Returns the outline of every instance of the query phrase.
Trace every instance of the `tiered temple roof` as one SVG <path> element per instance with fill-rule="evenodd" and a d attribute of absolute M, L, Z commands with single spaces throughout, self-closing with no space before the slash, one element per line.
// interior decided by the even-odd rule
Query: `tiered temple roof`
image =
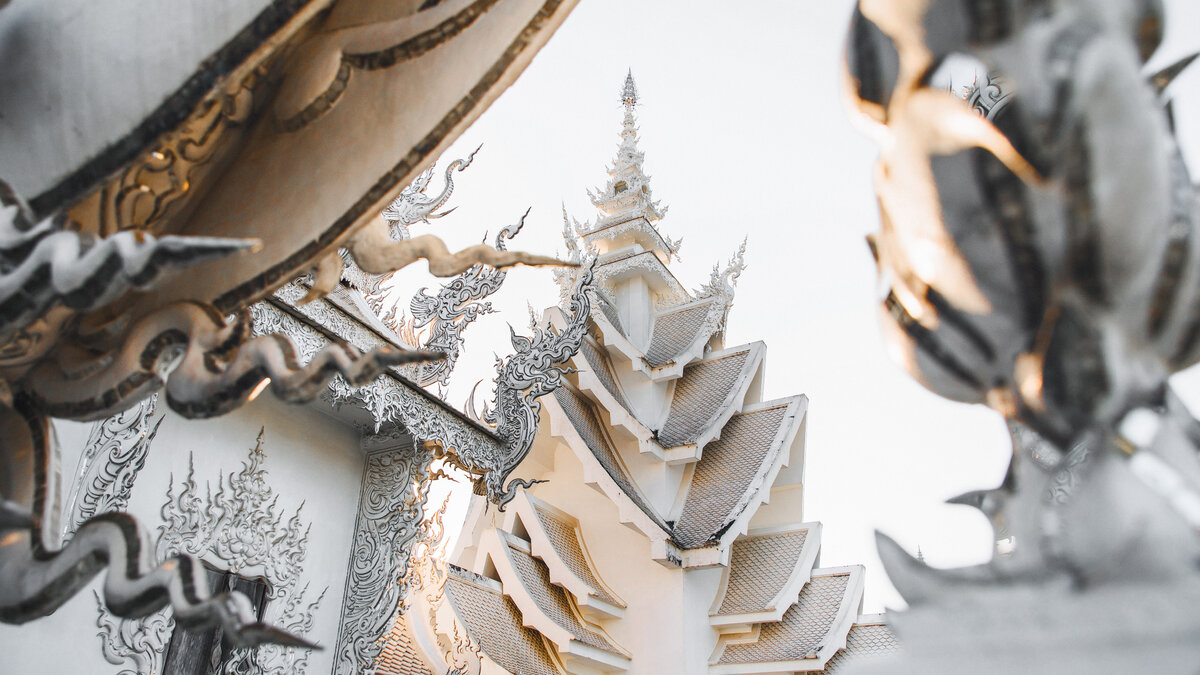
<path fill-rule="evenodd" d="M 538 441 L 516 475 L 538 481 L 499 513 L 476 499 L 451 561 L 480 575 L 470 587 L 489 593 L 487 619 L 467 626 L 484 655 L 509 672 L 543 672 L 549 664 L 565 673 L 615 672 L 758 673 L 820 672 L 854 655 L 889 648 L 895 643 L 878 617 L 860 617 L 864 571 L 861 566 L 820 569 L 821 524 L 800 521 L 807 397 L 799 395 L 763 401 L 766 344 L 724 345 L 724 329 L 744 260 L 745 245 L 695 293 L 685 291 L 668 266 L 680 247 L 657 231 L 665 209 L 652 200 L 635 127 L 636 88 L 630 75 L 621 93 L 625 109 L 620 145 L 605 188 L 591 194 L 599 220 L 582 225 L 565 217 L 568 248 L 580 255 L 598 255 L 592 325 L 564 386 L 544 399 Z M 520 640 L 539 665 L 515 662 L 505 641 Z M 563 313 L 552 307 L 543 320 L 561 328 Z"/>

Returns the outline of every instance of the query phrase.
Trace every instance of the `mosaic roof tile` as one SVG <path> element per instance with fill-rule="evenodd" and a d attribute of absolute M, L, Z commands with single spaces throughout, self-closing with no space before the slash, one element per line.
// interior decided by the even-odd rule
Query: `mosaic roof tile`
<path fill-rule="evenodd" d="M 519 610 L 511 600 L 498 591 L 484 588 L 459 577 L 453 566 L 445 587 L 447 594 L 471 635 L 480 644 L 482 652 L 511 673 L 522 673 L 526 675 L 562 675 L 546 649 L 546 643 L 537 631 L 523 626 Z"/>
<path fill-rule="evenodd" d="M 597 597 L 604 601 L 617 606 L 624 606 L 604 590 L 588 562 L 581 545 L 579 530 L 546 512 L 535 504 L 535 511 L 554 549 L 573 574 L 589 586 Z"/>
<path fill-rule="evenodd" d="M 751 412 L 735 414 L 723 427 L 721 437 L 708 445 L 695 469 L 685 503 L 674 529 L 674 537 L 677 543 L 685 548 L 693 548 L 704 545 L 736 515 L 733 511 L 743 500 L 759 475 L 763 472 L 773 442 L 785 417 L 789 405 L 785 403 Z"/>
<path fill-rule="evenodd" d="M 807 529 L 740 538 L 733 544 L 729 566 L 729 581 L 718 614 L 742 614 L 762 612 L 773 609 L 770 603 L 784 587 L 799 561 L 807 535 Z"/>
<path fill-rule="evenodd" d="M 611 368 L 611 364 L 605 355 L 586 339 L 581 345 L 580 352 L 591 370 L 609 393 L 624 407 L 628 410 L 629 406 L 617 382 L 616 377 Z"/>
<path fill-rule="evenodd" d="M 658 315 L 655 320 L 650 344 L 645 353 L 645 359 L 652 367 L 660 367 L 673 363 L 678 355 L 694 343 L 712 304 L 710 300 L 687 308 Z"/>
<path fill-rule="evenodd" d="M 619 655 L 621 651 L 605 637 L 583 625 L 572 610 L 567 593 L 564 589 L 551 583 L 548 569 L 542 561 L 517 548 L 509 547 L 509 552 L 523 583 L 538 606 L 556 624 L 568 632 L 576 640 L 595 648 Z"/>
<path fill-rule="evenodd" d="M 628 476 L 617 458 L 616 451 L 610 444 L 591 403 L 567 387 L 559 387 L 553 394 L 570 421 L 597 460 L 624 494 L 628 497 L 657 524 L 665 530 L 665 526 Z"/>
<path fill-rule="evenodd" d="M 898 651 L 899 645 L 897 639 L 886 624 L 863 624 L 852 626 L 848 635 L 846 648 L 839 650 L 826 666 L 824 673 L 844 672 L 847 665 L 855 662 L 884 656 Z"/>
<path fill-rule="evenodd" d="M 832 628 L 849 582 L 849 572 L 833 575 L 813 577 L 804 587 L 797 602 L 785 613 L 779 622 L 761 624 L 758 640 L 752 643 L 728 645 L 718 661 L 722 664 L 741 664 L 801 660 L 815 651 Z"/>
<path fill-rule="evenodd" d="M 666 449 L 695 441 L 719 414 L 729 394 L 733 389 L 750 354 L 750 348 L 727 355 L 691 364 L 685 368 L 682 376 L 676 381 L 675 390 L 668 416 L 658 434 L 659 443 Z"/>
<path fill-rule="evenodd" d="M 417 654 L 415 650 L 410 632 L 409 615 L 403 614 L 398 616 L 375 662 L 374 672 L 380 675 L 434 675 Z"/>

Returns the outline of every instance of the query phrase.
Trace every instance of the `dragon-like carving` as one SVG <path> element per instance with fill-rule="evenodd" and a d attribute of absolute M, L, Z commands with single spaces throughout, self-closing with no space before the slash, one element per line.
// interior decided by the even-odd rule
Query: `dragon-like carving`
<path fill-rule="evenodd" d="M 541 405 L 537 399 L 556 390 L 562 383 L 568 361 L 578 350 L 586 333 L 591 314 L 590 287 L 594 277 L 596 261 L 594 257 L 583 269 L 570 301 L 570 314 L 564 327 L 557 332 L 550 327 L 541 327 L 531 321 L 532 338 L 518 335 L 510 328 L 510 337 L 515 353 L 497 362 L 498 375 L 495 379 L 493 405 L 487 407 L 479 417 L 494 427 L 503 444 L 484 457 L 461 453 L 450 460 L 477 477 L 475 490 L 502 508 L 515 497 L 517 488 L 528 487 L 531 483 L 518 479 L 507 482 L 509 476 L 530 451 L 537 431 Z"/>
<path fill-rule="evenodd" d="M 952 500 L 982 510 L 1011 549 L 983 566 L 935 571 L 880 534 L 880 556 L 910 610 L 890 615 L 908 656 L 863 673 L 1133 671 L 1150 655 L 1156 673 L 1192 673 L 1200 656 L 1194 637 L 1200 629 L 1193 608 L 1200 599 L 1200 452 L 1195 420 L 1169 388 L 1168 377 L 1200 360 L 1200 217 L 1197 194 L 1177 145 L 1164 88 L 1176 66 L 1148 78 L 1144 69 L 1163 37 L 1163 7 L 1155 0 L 1076 0 L 1071 2 L 860 0 L 851 26 L 847 62 L 855 108 L 881 145 L 876 181 L 882 230 L 870 241 L 887 293 L 882 306 L 885 333 L 907 370 L 928 389 L 949 399 L 988 405 L 1006 418 L 1013 433 L 1013 458 L 1003 485 Z M 938 86 L 936 72 L 951 55 L 973 57 L 986 64 L 989 86 L 1005 77 L 1012 90 L 990 94 L 992 107 L 980 111 Z"/>
<path fill-rule="evenodd" d="M 427 223 L 432 219 L 442 218 L 452 212 L 453 208 L 440 212 L 435 212 L 447 203 L 454 191 L 453 173 L 463 171 L 469 167 L 482 146 L 478 146 L 464 159 L 457 159 L 449 163 L 444 170 L 444 188 L 438 195 L 431 197 L 425 194 L 435 170 L 432 166 L 415 179 L 383 212 L 383 217 L 388 221 L 393 239 L 402 240 L 411 238 L 408 227 L 419 222 Z"/>
<path fill-rule="evenodd" d="M 119 29 L 119 62 L 135 69 L 153 63 L 179 74 L 125 95 L 99 84 L 73 105 L 42 107 L 45 80 L 107 82 L 116 71 L 85 75 L 70 63 L 32 57 L 5 92 L 5 119 L 25 151 L 5 154 L 4 171 L 31 198 L 27 209 L 6 186 L 0 190 L 0 526 L 0 621 L 20 623 L 51 613 L 108 565 L 102 601 L 116 616 L 143 616 L 170 603 L 181 626 L 223 624 L 227 636 L 244 643 L 293 638 L 253 622 L 240 595 L 207 597 L 195 560 L 183 555 L 155 568 L 132 519 L 115 513 L 83 521 L 67 546 L 60 548 L 58 453 L 48 429 L 49 416 L 92 421 L 121 412 L 154 394 L 186 418 L 219 415 L 244 403 L 268 386 L 283 401 L 304 402 L 323 393 L 331 379 L 348 388 L 369 382 L 387 368 L 437 356 L 384 346 L 368 352 L 333 343 L 302 365 L 286 337 L 251 334 L 247 307 L 311 270 L 317 295 L 340 281 L 342 247 L 366 274 L 387 274 L 423 258 L 436 276 L 452 277 L 476 265 L 555 264 L 551 258 L 474 246 L 454 253 L 432 234 L 394 242 L 380 211 L 514 80 L 569 12 L 575 0 L 516 0 L 493 12 L 494 0 L 451 4 L 303 1 L 267 3 L 257 10 L 212 9 L 215 31 L 189 31 L 194 12 L 178 11 L 172 25 L 186 45 L 169 55 L 147 52 L 134 23 Z M 6 47 L 32 35 L 56 35 L 55 23 L 34 4 L 24 22 L 7 11 L 0 15 Z M 103 119 L 44 147 L 46 131 L 90 110 L 108 110 Z M 433 88 L 435 96 L 404 95 Z M 351 71 L 373 71 L 365 82 Z M 337 174 L 336 190 L 323 184 Z"/>
<path fill-rule="evenodd" d="M 414 381 L 423 386 L 434 383 L 447 384 L 462 347 L 464 330 L 478 318 L 493 311 L 491 303 L 480 301 L 498 291 L 507 276 L 506 270 L 478 264 L 441 287 L 436 295 L 430 295 L 421 288 L 412 298 L 409 305 L 411 318 L 399 325 L 401 336 L 425 349 L 445 354 L 445 358 L 440 361 L 409 365 Z M 524 225 L 528 210 L 517 222 L 504 228 L 496 235 L 495 248 L 501 251 L 506 250 L 506 241 L 513 239 Z M 419 334 L 424 328 L 424 338 Z"/>
<path fill-rule="evenodd" d="M 438 212 L 449 200 L 454 190 L 453 174 L 469 167 L 482 146 L 471 152 L 466 159 L 457 159 L 448 164 L 444 171 L 444 187 L 440 194 L 432 197 L 425 194 L 436 168 L 432 165 L 401 191 L 400 195 L 389 204 L 382 214 L 389 227 L 389 234 L 392 240 L 401 242 L 412 238 L 408 226 L 444 217 L 452 212 L 454 208 Z M 384 298 L 382 284 L 390 278 L 390 274 L 368 274 L 357 267 L 348 251 L 343 248 L 340 252 L 345 266 L 342 273 L 342 280 L 362 292 L 377 314 L 382 314 Z"/>
<path fill-rule="evenodd" d="M 737 282 L 746 267 L 745 258 L 747 239 L 744 238 L 736 253 L 731 257 L 725 269 L 721 270 L 719 264 L 714 264 L 709 281 L 693 293 L 696 299 L 709 298 L 714 299 L 699 332 L 708 335 L 724 331 L 730 310 L 733 303 Z"/>

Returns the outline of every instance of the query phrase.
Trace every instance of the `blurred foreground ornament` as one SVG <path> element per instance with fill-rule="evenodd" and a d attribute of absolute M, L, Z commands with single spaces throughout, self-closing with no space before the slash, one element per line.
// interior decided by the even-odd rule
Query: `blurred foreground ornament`
<path fill-rule="evenodd" d="M 453 254 L 432 234 L 394 242 L 382 211 L 517 77 L 573 7 L 574 0 L 505 0 L 448 0 L 432 3 L 367 0 L 250 0 L 220 9 L 200 0 L 182 0 L 166 10 L 139 6 L 137 19 L 83 0 L 56 3 L 0 3 L 0 46 L 5 47 L 0 121 L 0 299 L 0 621 L 19 624 L 53 612 L 107 566 L 102 602 L 116 617 L 141 618 L 169 604 L 179 625 L 201 628 L 219 624 L 238 645 L 306 643 L 254 620 L 248 601 L 237 593 L 208 597 L 200 564 L 184 554 L 155 567 L 134 521 L 125 514 L 102 514 L 80 522 L 66 546 L 61 545 L 58 457 L 48 418 L 97 420 L 132 407 L 161 389 L 168 406 L 187 418 L 230 412 L 268 387 L 278 398 L 297 403 L 312 400 L 338 375 L 352 387 L 369 383 L 391 366 L 440 358 L 440 353 L 381 347 L 365 353 L 349 345 L 332 343 L 301 364 L 293 344 L 283 335 L 253 335 L 247 307 L 315 267 L 315 298 L 340 280 L 342 247 L 367 274 L 386 274 L 424 257 L 435 275 L 452 277 L 478 265 L 555 264 L 554 259 L 478 245 Z M 96 77 L 98 62 L 125 64 L 135 72 Z"/>
<path fill-rule="evenodd" d="M 907 370 L 928 389 L 950 399 L 988 405 L 1008 418 L 1014 441 L 1012 463 L 1003 486 L 952 500 L 982 509 L 1011 551 L 977 567 L 935 571 L 880 534 L 880 557 L 911 609 L 888 614 L 906 655 L 863 673 L 989 672 L 994 673 L 1124 672 L 1191 673 L 1200 659 L 1200 619 L 1193 609 L 1200 600 L 1200 426 L 1169 389 L 1167 377 L 1200 359 L 1200 249 L 1196 191 L 1179 152 L 1162 90 L 1179 68 L 1148 75 L 1143 66 L 1161 40 L 1163 9 L 1153 0 L 1083 0 L 1030 6 L 1017 0 L 944 2 L 860 0 L 850 31 L 847 60 L 852 102 L 882 146 L 875 179 L 883 227 L 870 241 L 885 289 L 883 319 L 889 343 Z M 990 69 L 969 105 L 931 84 L 946 56 L 971 55 Z"/>

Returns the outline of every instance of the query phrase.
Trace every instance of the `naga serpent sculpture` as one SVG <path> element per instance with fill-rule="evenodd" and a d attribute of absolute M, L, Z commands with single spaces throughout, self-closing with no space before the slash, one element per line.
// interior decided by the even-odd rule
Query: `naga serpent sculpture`
<path fill-rule="evenodd" d="M 1134 672 L 1147 663 L 1139 645 L 1154 645 L 1155 672 L 1193 672 L 1196 661 L 1194 604 L 1200 597 L 1200 453 L 1200 426 L 1172 392 L 1166 378 L 1200 360 L 1200 223 L 1197 195 L 1180 152 L 1163 90 L 1187 60 L 1154 75 L 1143 71 L 1162 39 L 1163 7 L 1156 0 L 1076 0 L 1057 2 L 1006 0 L 859 0 L 846 52 L 852 106 L 881 145 L 875 180 L 882 229 L 870 242 L 887 293 L 881 309 L 886 334 L 904 367 L 929 390 L 952 400 L 985 404 L 1005 416 L 1014 435 L 1013 458 L 1004 485 L 951 500 L 979 508 L 1013 549 L 982 566 L 935 571 L 880 534 L 880 556 L 910 610 L 888 615 L 908 655 L 870 672 Z M 936 84 L 939 71 L 954 54 L 973 57 L 1014 88 L 1003 110 L 986 119 Z"/>

